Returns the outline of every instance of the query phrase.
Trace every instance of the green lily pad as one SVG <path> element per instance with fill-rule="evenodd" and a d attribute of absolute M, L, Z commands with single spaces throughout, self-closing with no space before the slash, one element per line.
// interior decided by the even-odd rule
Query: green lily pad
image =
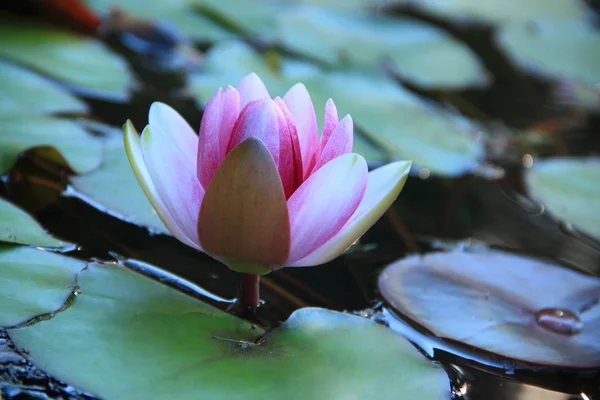
<path fill-rule="evenodd" d="M 533 21 L 544 20 L 554 21 L 569 20 L 582 20 L 589 16 L 589 10 L 583 0 L 529 0 L 525 2 L 518 0 L 507 0 L 503 1 L 493 0 L 479 0 L 475 1 L 469 0 L 421 0 L 417 2 L 410 0 L 399 0 L 399 2 L 422 8 L 428 12 L 447 18 L 460 20 L 473 20 L 494 23 L 526 24 Z"/>
<path fill-rule="evenodd" d="M 317 104 L 329 97 L 334 98 L 340 115 L 348 114 L 352 115 L 355 125 L 373 142 L 379 146 L 395 159 L 412 160 L 415 169 L 428 169 L 430 173 L 443 176 L 458 176 L 477 169 L 484 155 L 483 136 L 476 126 L 461 116 L 425 103 L 418 97 L 385 77 L 358 71 L 339 71 L 304 81 L 313 99 Z"/>
<path fill-rule="evenodd" d="M 36 113 L 79 112 L 84 112 L 87 108 L 84 103 L 54 82 L 16 65 L 4 61 L 0 61 L 0 93 L 2 93 L 2 97 L 0 97 L 0 114 L 5 115 L 18 115 Z"/>
<path fill-rule="evenodd" d="M 408 18 L 373 17 L 365 15 L 345 14 L 316 7 L 296 7 L 282 14 L 278 19 L 278 30 L 283 46 L 310 57 L 334 66 L 341 64 L 378 69 L 384 61 L 402 77 L 422 87 L 455 89 L 486 82 L 484 70 L 474 53 L 465 45 L 455 40 L 447 33 L 429 24 Z"/>
<path fill-rule="evenodd" d="M 224 21 L 228 24 L 249 35 L 260 35 L 263 40 L 268 39 L 272 39 L 275 35 L 274 28 L 276 16 L 283 6 L 277 2 L 260 0 L 249 2 L 242 0 L 229 0 L 225 2 L 218 0 L 196 0 L 199 9 L 206 13 L 213 15 Z"/>
<path fill-rule="evenodd" d="M 597 50 L 600 46 L 600 32 L 585 24 L 569 23 L 571 24 L 547 24 L 537 26 L 533 29 L 529 27 L 513 26 L 506 27 L 498 32 L 497 40 L 500 46 L 521 66 L 533 72 L 552 78 L 580 81 L 594 86 L 600 82 L 600 55 Z"/>
<path fill-rule="evenodd" d="M 0 305 L 0 327 L 14 326 L 29 321 L 31 318 L 56 311 L 62 307 L 76 286 L 76 274 L 86 266 L 83 262 L 58 254 L 29 247 L 0 244 Z"/>
<path fill-rule="evenodd" d="M 104 212 L 126 221 L 142 226 L 159 233 L 169 234 L 167 229 L 162 223 L 141 188 L 134 175 L 125 153 L 122 135 L 119 131 L 105 139 L 105 160 L 100 167 L 87 174 L 71 177 L 70 181 L 73 186 L 66 193 L 78 197 Z"/>
<path fill-rule="evenodd" d="M 335 102 L 340 115 L 351 114 L 355 124 L 371 141 L 386 152 L 383 152 L 360 139 L 355 142 L 355 151 L 365 155 L 368 160 L 382 160 L 388 158 L 387 152 L 391 158 L 411 160 L 416 168 L 427 168 L 433 174 L 448 176 L 457 176 L 476 169 L 484 155 L 482 135 L 472 123 L 456 114 L 430 105 L 392 80 L 374 73 L 357 70 L 326 72 L 311 64 L 297 62 L 286 58 L 280 59 L 278 69 L 272 68 L 263 57 L 247 45 L 240 42 L 228 42 L 214 46 L 206 55 L 204 68 L 192 78 L 192 88 L 204 103 L 220 86 L 235 85 L 249 72 L 256 72 L 264 81 L 272 96 L 282 95 L 295 83 L 304 82 L 314 103 L 318 120 L 322 123 L 324 106 L 327 99 L 332 98 Z"/>
<path fill-rule="evenodd" d="M 126 62 L 117 55 L 111 52 L 98 40 L 64 31 L 39 23 L 10 21 L 4 20 L 0 26 L 0 56 L 4 57 L 24 65 L 56 79 L 72 84 L 92 92 L 99 92 L 104 94 L 122 96 L 134 79 L 129 72 Z"/>
<path fill-rule="evenodd" d="M 165 22 L 191 39 L 203 42 L 213 42 L 225 39 L 233 36 L 232 34 L 209 18 L 199 13 L 194 11 L 194 5 L 202 2 L 202 0 L 179 0 L 175 2 L 164 0 L 149 1 L 141 0 L 126 0 L 122 1 L 112 0 L 88 0 L 87 2 L 92 8 L 101 13 L 106 13 L 112 8 L 117 8 L 125 11 L 135 16 Z"/>
<path fill-rule="evenodd" d="M 18 115 L 13 117 L 4 116 L 0 118 L 0 174 L 3 174 L 11 168 L 21 152 L 35 147 L 51 147 L 57 150 L 64 158 L 70 167 L 77 173 L 85 173 L 99 166 L 102 160 L 102 141 L 91 135 L 77 123 L 69 120 L 43 116 L 29 115 Z"/>
<path fill-rule="evenodd" d="M 360 317 L 319 309 L 303 309 L 296 312 L 279 328 L 260 339 L 263 334 L 261 329 L 119 265 L 111 264 L 93 264 L 79 274 L 78 281 L 81 292 L 68 308 L 50 319 L 22 328 L 9 330 L 9 335 L 19 348 L 25 350 L 34 363 L 56 377 L 82 390 L 107 399 L 195 399 L 199 398 L 224 399 L 243 397 L 247 399 L 286 398 L 368 398 L 374 396 L 383 399 L 443 399 L 449 396 L 449 382 L 443 370 L 424 359 L 409 343 L 383 326 Z"/>
<path fill-rule="evenodd" d="M 410 256 L 386 267 L 379 278 L 379 288 L 385 299 L 402 315 L 437 336 L 464 344 L 469 352 L 473 347 L 509 358 L 537 364 L 576 368 L 598 368 L 600 364 L 600 311 L 600 279 L 579 273 L 561 266 L 517 255 L 499 252 L 484 251 L 476 253 L 456 252 Z"/>
<path fill-rule="evenodd" d="M 272 95 L 282 96 L 294 83 L 286 75 L 287 59 L 280 60 L 279 71 L 266 62 L 265 58 L 246 43 L 239 41 L 226 41 L 213 45 L 206 54 L 200 73 L 192 75 L 191 88 L 198 96 L 203 105 L 220 87 L 231 85 L 235 86 L 247 73 L 254 72 L 260 76 Z M 302 73 L 302 69 L 296 68 L 295 76 L 300 79 L 312 75 L 320 70 L 316 67 L 306 64 L 306 73 Z"/>
<path fill-rule="evenodd" d="M 50 235 L 36 222 L 34 218 L 24 211 L 6 200 L 0 198 L 0 241 L 38 246 L 43 247 L 61 247 L 66 245 L 66 243 L 54 238 Z"/>
<path fill-rule="evenodd" d="M 553 216 L 560 220 L 566 221 L 587 234 L 600 240 L 600 188 L 598 184 L 600 180 L 600 157 L 590 157 L 586 158 L 555 158 L 535 161 L 533 167 L 527 171 L 525 180 L 530 196 L 543 204 L 545 209 Z"/>

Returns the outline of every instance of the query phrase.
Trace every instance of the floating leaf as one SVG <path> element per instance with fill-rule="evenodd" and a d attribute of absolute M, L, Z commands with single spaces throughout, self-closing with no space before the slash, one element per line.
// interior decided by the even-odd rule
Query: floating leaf
<path fill-rule="evenodd" d="M 596 85 L 600 80 L 600 55 L 597 50 L 600 46 L 600 32 L 586 24 L 568 24 L 540 25 L 535 27 L 511 26 L 501 29 L 498 33 L 497 40 L 499 44 L 518 64 L 532 71 L 552 78 L 574 80 Z"/>
<path fill-rule="evenodd" d="M 531 197 L 541 202 L 547 211 L 556 218 L 571 223 L 577 228 L 590 235 L 600 239 L 600 188 L 598 184 L 600 180 L 600 157 L 590 157 L 586 158 L 554 158 L 536 161 L 533 166 L 526 174 L 526 183 Z"/>
<path fill-rule="evenodd" d="M 110 51 L 100 42 L 94 39 L 59 30 L 50 26 L 31 22 L 20 22 L 3 20 L 0 26 L 0 55 L 29 67 L 49 76 L 75 85 L 82 88 L 110 95 L 122 95 L 126 91 L 133 79 L 124 60 Z"/>
<path fill-rule="evenodd" d="M 201 72 L 192 76 L 192 88 L 204 105 L 219 87 L 234 86 L 246 75 L 251 72 L 257 73 L 265 83 L 272 95 L 283 95 L 295 82 L 291 83 L 284 73 L 285 66 L 281 65 L 281 70 L 277 71 L 268 65 L 263 57 L 248 45 L 239 41 L 226 41 L 213 46 L 205 55 L 204 62 Z M 314 73 L 309 70 L 307 74 Z"/>
<path fill-rule="evenodd" d="M 119 9 L 130 13 L 134 16 L 165 22 L 190 38 L 194 40 L 205 42 L 213 42 L 234 36 L 232 34 L 206 16 L 194 11 L 194 5 L 202 1 L 200 0 L 179 0 L 175 2 L 164 0 L 144 1 L 146 0 L 87 0 L 87 3 L 94 9 L 101 13 L 106 13 L 112 8 Z"/>
<path fill-rule="evenodd" d="M 63 156 L 70 167 L 77 173 L 84 173 L 97 167 L 102 162 L 102 141 L 92 136 L 78 124 L 72 121 L 50 117 L 26 115 L 20 115 L 12 117 L 0 117 L 0 174 L 4 174 L 14 163 L 21 152 L 36 147 L 53 147 Z"/>
<path fill-rule="evenodd" d="M 0 305 L 0 327 L 14 326 L 25 322 L 36 316 L 53 312 L 61 308 L 75 287 L 76 281 L 76 274 L 86 266 L 83 262 L 54 253 L 23 246 L 13 246 L 1 244 L 0 249 Z"/>
<path fill-rule="evenodd" d="M 532 363 L 584 368 L 600 366 L 600 307 L 600 280 L 562 267 L 528 258 L 502 253 L 455 253 L 436 253 L 409 257 L 388 266 L 380 276 L 379 287 L 385 299 L 400 313 L 438 336 L 511 358 Z"/>
<path fill-rule="evenodd" d="M 329 97 L 334 98 L 340 115 L 351 114 L 357 127 L 373 142 L 389 153 L 394 159 L 412 160 L 414 166 L 418 169 L 426 168 L 433 174 L 448 176 L 458 176 L 476 169 L 484 155 L 482 135 L 472 123 L 456 114 L 429 105 L 410 92 L 384 77 L 357 71 L 332 72 L 304 82 L 317 105 Z"/>
<path fill-rule="evenodd" d="M 367 398 L 375 394 L 382 399 L 443 399 L 449 396 L 449 384 L 444 372 L 420 356 L 409 343 L 382 326 L 360 317 L 319 309 L 303 309 L 296 312 L 279 328 L 260 339 L 262 330 L 146 277 L 118 265 L 93 264 L 79 274 L 80 293 L 69 308 L 50 319 L 27 327 L 10 330 L 9 335 L 20 349 L 24 349 L 38 366 L 66 382 L 103 398 L 128 400 L 158 398 L 195 399 L 199 398 L 224 399 L 243 397 L 247 399 L 286 398 Z"/>
<path fill-rule="evenodd" d="M 66 245 L 66 243 L 54 238 L 50 235 L 28 214 L 16 206 L 5 200 L 0 198 L 0 241 L 38 246 L 43 247 L 61 247 Z"/>
<path fill-rule="evenodd" d="M 274 22 L 276 14 L 282 9 L 282 5 L 272 1 L 255 0 L 250 3 L 245 0 L 229 0 L 225 2 L 218 0 L 196 0 L 199 9 L 206 13 L 216 16 L 245 33 L 252 35 L 259 35 L 264 39 L 271 38 L 276 34 L 274 31 Z"/>
<path fill-rule="evenodd" d="M 421 0 L 417 2 L 410 0 L 399 0 L 399 3 L 405 3 L 411 6 L 416 6 L 429 12 L 443 17 L 461 20 L 470 19 L 494 23 L 507 23 L 526 24 L 533 21 L 542 20 L 558 21 L 563 20 L 583 20 L 589 12 L 584 0 L 529 0 L 525 2 L 518 0 L 507 0 L 503 1 L 493 0 Z"/>
<path fill-rule="evenodd" d="M 84 112 L 87 106 L 80 100 L 61 87 L 56 83 L 51 81 L 23 68 L 8 62 L 0 61 L 0 93 L 2 93 L 2 97 L 0 97 L 0 114 L 5 115 L 13 115 L 37 113 L 76 112 Z"/>
<path fill-rule="evenodd" d="M 168 234 L 168 230 L 164 226 L 148 201 L 134 175 L 125 153 L 122 136 L 119 131 L 119 133 L 107 138 L 105 142 L 105 160 L 99 168 L 87 174 L 70 178 L 75 192 L 68 193 L 78 197 L 104 212 L 129 222 L 149 228 L 153 231 Z"/>
<path fill-rule="evenodd" d="M 205 65 L 201 72 L 193 77 L 192 84 L 194 90 L 205 102 L 219 86 L 236 85 L 242 77 L 251 71 L 258 72 L 272 95 L 282 95 L 295 83 L 301 81 L 307 86 L 315 106 L 318 120 L 322 121 L 324 105 L 328 98 L 333 98 L 341 115 L 351 114 L 357 127 L 368 136 L 369 140 L 388 152 L 393 158 L 411 160 L 417 168 L 428 168 L 432 174 L 456 176 L 476 169 L 484 155 L 483 141 L 476 127 L 464 118 L 443 109 L 434 107 L 388 78 L 362 71 L 325 72 L 311 64 L 295 62 L 285 58 L 280 61 L 278 71 L 270 68 L 262 56 L 241 42 L 227 42 L 215 46 L 206 54 Z M 379 150 L 358 139 L 355 151 L 374 154 L 369 160 L 387 158 Z"/>
<path fill-rule="evenodd" d="M 455 40 L 447 33 L 429 24 L 408 18 L 373 17 L 365 15 L 350 15 L 315 7 L 296 7 L 278 17 L 278 28 L 283 46 L 332 65 L 348 63 L 349 65 L 379 69 L 383 62 L 387 62 L 398 74 L 420 86 L 428 88 L 447 88 L 454 89 L 483 83 L 486 79 L 483 68 L 473 52 L 465 45 Z"/>

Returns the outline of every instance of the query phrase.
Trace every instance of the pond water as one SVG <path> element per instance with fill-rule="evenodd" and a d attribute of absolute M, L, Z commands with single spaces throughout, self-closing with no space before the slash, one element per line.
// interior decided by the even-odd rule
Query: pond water
<path fill-rule="evenodd" d="M 393 54 L 374 68 L 411 95 L 419 95 L 418 122 L 432 115 L 451 113 L 451 119 L 467 117 L 471 135 L 485 131 L 485 145 L 475 150 L 476 166 L 466 169 L 450 149 L 455 145 L 464 156 L 474 144 L 449 143 L 427 148 L 440 139 L 439 132 L 420 143 L 419 128 L 428 137 L 430 125 L 419 123 L 407 137 L 408 147 L 389 145 L 387 136 L 378 136 L 377 120 L 391 114 L 355 116 L 361 151 L 372 167 L 414 152 L 417 166 L 395 204 L 347 253 L 326 265 L 313 268 L 284 268 L 261 278 L 261 299 L 257 322 L 264 327 L 277 327 L 297 309 L 310 306 L 354 312 L 377 322 L 407 338 L 427 357 L 440 363 L 451 378 L 452 399 L 600 399 L 600 368 L 572 369 L 518 362 L 450 340 L 440 339 L 407 318 L 400 317 L 378 292 L 377 279 L 383 267 L 410 254 L 483 247 L 542 257 L 591 276 L 600 276 L 600 250 L 597 209 L 587 208 L 592 229 L 579 220 L 569 221 L 545 200 L 546 208 L 532 196 L 528 170 L 542 158 L 599 156 L 600 69 L 597 56 L 574 61 L 588 64 L 597 81 L 572 78 L 581 72 L 568 63 L 560 64 L 564 74 L 538 69 L 547 61 L 524 60 L 506 51 L 496 39 L 499 26 L 486 20 L 461 21 L 453 14 L 447 15 L 402 2 L 375 9 L 381 18 L 413 18 L 439 28 L 471 52 L 477 61 L 473 74 L 460 81 L 436 71 L 457 62 L 462 72 L 471 63 L 453 53 L 428 75 L 420 76 L 418 69 L 430 69 L 432 61 L 401 64 L 421 48 L 417 46 L 408 53 Z M 199 126 L 203 90 L 225 76 L 237 77 L 235 68 L 211 64 L 210 50 L 240 34 L 265 62 L 258 66 L 251 59 L 240 59 L 236 68 L 281 68 L 290 58 L 317 65 L 319 78 L 329 71 L 355 64 L 371 75 L 369 61 L 354 53 L 350 42 L 333 46 L 343 56 L 327 59 L 317 44 L 304 48 L 290 16 L 290 41 L 275 42 L 259 27 L 266 14 L 256 11 L 256 22 L 245 11 L 236 18 L 209 1 L 201 14 L 215 28 L 200 39 L 191 31 L 181 10 L 165 8 L 165 26 L 113 16 L 108 34 L 98 37 L 112 53 L 124 57 L 133 73 L 128 91 L 113 91 L 69 81 L 51 69 L 28 63 L 0 49 L 0 60 L 49 77 L 82 102 L 87 111 L 50 111 L 51 115 L 71 120 L 85 119 L 94 137 L 102 138 L 130 119 L 138 129 L 146 124 L 148 107 L 155 99 L 169 103 L 195 126 Z M 100 202 L 90 204 L 88 195 L 69 179 L 75 169 L 68 156 L 58 157 L 27 147 L 2 178 L 0 195 L 30 213 L 52 235 L 75 245 L 63 249 L 64 254 L 83 260 L 115 261 L 228 312 L 237 293 L 237 275 L 211 258 L 179 243 L 176 239 L 129 222 Z M 0 330 L 0 383 L 4 399 L 45 398 L 95 399 L 52 377 L 19 354 L 5 330 Z M 0 11 L 2 21 L 52 21 L 60 29 L 84 32 L 91 24 L 73 9 L 61 10 L 52 2 L 27 1 Z M 586 328 L 572 311 L 549 308 L 537 313 L 538 324 L 563 335 L 576 335 L 583 329 L 597 329 L 600 342 L 600 325 Z M 395 49 L 402 46 L 384 35 L 395 35 L 366 24 L 359 27 Z M 340 103 L 350 110 L 367 107 L 352 99 L 350 88 Z M 131 1 L 132 14 L 152 20 L 161 13 L 150 10 L 145 14 Z M 7 117 L 0 111 L 0 135 L 9 136 Z M 577 84 L 582 81 L 593 94 L 580 100 Z M 103 1 L 90 1 L 93 13 L 106 7 Z M 598 189 L 589 195 L 589 204 L 598 204 Z M 287 84 L 284 79 L 270 78 L 273 86 Z M 549 25 L 561 26 L 560 18 L 551 16 Z M 325 35 L 318 24 L 306 29 Z M 71 58 L 71 47 L 64 47 L 64 59 Z M 451 52 L 442 41 L 437 52 Z M 420 32 L 421 27 L 410 26 L 406 32 Z M 331 1 L 335 10 L 344 2 Z M 427 156 L 414 149 L 426 147 Z M 333 82 L 335 78 L 325 77 L 323 82 Z M 589 20 L 596 18 L 590 8 Z"/>

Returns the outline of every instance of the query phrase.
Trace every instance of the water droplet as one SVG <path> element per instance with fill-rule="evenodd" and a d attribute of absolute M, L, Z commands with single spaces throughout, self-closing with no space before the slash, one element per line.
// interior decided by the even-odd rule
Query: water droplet
<path fill-rule="evenodd" d="M 558 334 L 567 335 L 574 335 L 580 333 L 583 328 L 583 324 L 578 315 L 575 313 L 569 310 L 557 308 L 548 308 L 537 311 L 536 318 L 538 325 L 548 330 Z"/>

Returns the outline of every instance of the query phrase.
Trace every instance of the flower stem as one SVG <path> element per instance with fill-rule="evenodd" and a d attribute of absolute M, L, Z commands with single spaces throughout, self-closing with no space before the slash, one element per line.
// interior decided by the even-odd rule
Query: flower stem
<path fill-rule="evenodd" d="M 260 303 L 259 286 L 260 275 L 241 273 L 241 278 L 239 290 L 239 299 L 242 310 L 242 315 L 252 318 L 256 316 L 256 311 Z"/>

